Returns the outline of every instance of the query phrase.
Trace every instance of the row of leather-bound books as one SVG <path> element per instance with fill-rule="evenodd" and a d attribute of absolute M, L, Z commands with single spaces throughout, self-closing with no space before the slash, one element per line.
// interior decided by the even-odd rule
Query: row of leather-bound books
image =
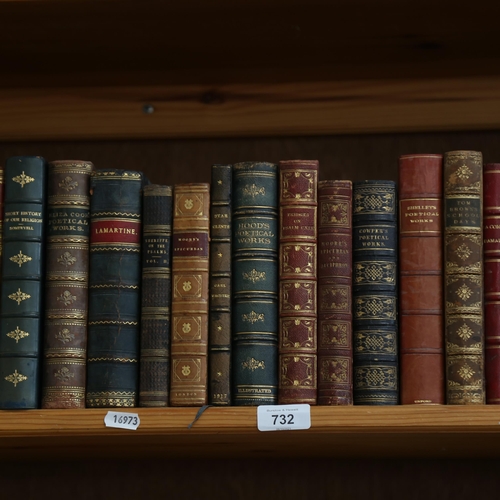
<path fill-rule="evenodd" d="M 483 164 L 481 152 L 454 151 L 441 154 L 418 154 L 399 157 L 399 180 L 319 180 L 319 161 L 246 162 L 211 166 L 211 183 L 151 184 L 141 172 L 96 168 L 88 161 L 46 161 L 40 157 L 11 157 L 3 168 L 3 206 L 0 337 L 0 409 L 49 408 L 261 405 L 307 403 L 313 405 L 480 404 L 500 402 L 500 217 L 500 164 Z"/>

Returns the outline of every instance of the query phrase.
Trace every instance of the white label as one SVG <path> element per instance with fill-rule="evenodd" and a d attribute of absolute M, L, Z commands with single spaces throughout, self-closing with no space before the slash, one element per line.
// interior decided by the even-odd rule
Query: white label
<path fill-rule="evenodd" d="M 290 405 L 272 406 L 262 405 L 257 407 L 257 426 L 260 431 L 289 430 L 302 430 L 311 428 L 310 405 L 306 404 L 299 404 L 295 405 Z"/>
<path fill-rule="evenodd" d="M 140 424 L 140 419 L 137 413 L 128 413 L 120 412 L 108 411 L 104 419 L 105 427 L 111 427 L 132 430 L 136 430 Z"/>

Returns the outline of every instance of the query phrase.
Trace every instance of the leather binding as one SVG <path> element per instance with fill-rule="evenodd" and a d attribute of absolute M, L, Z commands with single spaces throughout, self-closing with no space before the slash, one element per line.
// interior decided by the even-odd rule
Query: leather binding
<path fill-rule="evenodd" d="M 209 351 L 209 401 L 212 406 L 227 406 L 231 404 L 231 268 L 232 222 L 232 165 L 212 165 L 211 171 L 210 252 L 210 284 Z"/>
<path fill-rule="evenodd" d="M 482 153 L 473 151 L 452 151 L 444 154 L 444 212 L 445 218 L 444 241 L 444 262 L 445 266 L 444 283 L 445 317 L 446 372 L 446 403 L 451 404 L 483 404 L 485 399 L 484 363 L 483 292 L 483 237 L 482 202 L 483 168 Z"/>
<path fill-rule="evenodd" d="M 348 180 L 326 180 L 318 182 L 318 200 L 319 204 L 318 219 L 318 405 L 353 405 L 353 359 L 352 336 L 352 182 Z"/>
<path fill-rule="evenodd" d="M 93 169 L 93 163 L 84 161 L 55 161 L 48 164 L 47 181 L 46 279 L 45 284 L 45 315 L 42 386 L 42 409 L 64 408 L 85 408 L 86 364 L 88 301 L 90 214 L 90 176 Z"/>
<path fill-rule="evenodd" d="M 134 407 L 138 401 L 140 293 L 141 271 L 141 214 L 142 190 L 145 180 L 142 172 L 109 169 L 93 171 L 91 181 L 90 219 L 91 223 L 90 243 L 89 306 L 86 406 L 91 407 Z"/>
<path fill-rule="evenodd" d="M 171 255 L 173 190 L 171 186 L 151 184 L 144 187 L 143 192 L 142 274 L 141 305 L 140 375 L 139 394 L 139 407 L 165 407 L 169 405 L 170 366 L 171 308 Z"/>
<path fill-rule="evenodd" d="M 353 187 L 353 363 L 354 370 L 353 387 L 354 404 L 373 405 L 398 405 L 398 350 L 397 339 L 398 335 L 397 320 L 397 200 L 396 183 L 392 181 L 378 180 L 354 182 Z"/>
<path fill-rule="evenodd" d="M 209 291 L 209 277 L 210 185 L 205 183 L 178 184 L 174 188 L 174 203 L 172 259 L 171 376 L 170 402 L 172 406 L 201 406 L 207 404 L 208 398 L 207 375 Z"/>
<path fill-rule="evenodd" d="M 278 256 L 279 242 L 278 197 L 279 189 L 277 164 L 264 162 L 242 162 L 233 165 L 233 316 L 232 321 L 233 351 L 233 405 L 239 406 L 276 404 L 278 396 L 278 293 L 279 281 Z"/>
<path fill-rule="evenodd" d="M 399 318 L 400 336 L 400 392 L 402 404 L 445 404 L 444 385 L 443 259 L 442 196 L 443 157 L 439 154 L 402 155 L 399 159 L 399 222 L 400 314 Z"/>
<path fill-rule="evenodd" d="M 484 233 L 484 317 L 485 339 L 485 366 L 486 404 L 500 404 L 500 275 L 500 163 L 490 163 L 484 165 L 483 177 L 484 189 L 483 221 Z"/>
<path fill-rule="evenodd" d="M 0 279 L 1 281 L 2 269 L 2 251 L 3 247 L 2 243 L 3 237 L 3 209 L 4 187 L 4 174 L 3 167 L 4 166 L 0 165 Z"/>
<path fill-rule="evenodd" d="M 317 401 L 317 207 L 318 161 L 299 160 L 279 161 L 279 192 L 280 214 L 279 239 L 279 381 L 278 404 L 295 404 L 299 403 L 315 405 Z"/>
<path fill-rule="evenodd" d="M 5 194 L 3 238 L 3 271 L 0 304 L 0 409 L 31 409 L 38 408 L 40 403 L 40 371 L 41 343 L 43 332 L 43 300 L 46 185 L 47 166 L 44 158 L 32 156 L 9 157 L 5 165 Z"/>

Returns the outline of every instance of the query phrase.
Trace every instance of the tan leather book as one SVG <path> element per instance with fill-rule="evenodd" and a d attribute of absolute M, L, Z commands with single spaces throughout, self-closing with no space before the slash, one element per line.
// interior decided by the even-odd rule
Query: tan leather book
<path fill-rule="evenodd" d="M 172 248 L 172 304 L 171 327 L 171 379 L 170 400 L 171 406 L 201 406 L 207 403 L 207 372 L 209 289 L 209 277 L 210 185 L 206 183 L 177 184 L 174 188 L 173 235 Z"/>
<path fill-rule="evenodd" d="M 446 364 L 446 403 L 451 404 L 485 404 L 484 362 L 483 293 L 483 230 L 482 207 L 483 162 L 481 153 L 473 151 L 453 151 L 444 154 L 444 255 L 445 274 L 444 279 Z"/>
<path fill-rule="evenodd" d="M 442 197 L 443 157 L 439 154 L 416 154 L 399 157 L 399 233 L 400 305 L 399 316 L 400 338 L 400 404 L 444 404 L 444 355 L 443 294 L 443 260 Z"/>

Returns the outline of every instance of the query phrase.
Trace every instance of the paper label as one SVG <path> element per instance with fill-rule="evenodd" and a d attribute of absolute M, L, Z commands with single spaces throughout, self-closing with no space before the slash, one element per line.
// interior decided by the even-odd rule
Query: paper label
<path fill-rule="evenodd" d="M 104 419 L 105 427 L 111 427 L 132 430 L 136 430 L 140 424 L 140 419 L 137 413 L 128 413 L 120 412 L 108 411 Z"/>
<path fill-rule="evenodd" d="M 306 404 L 299 404 L 295 405 L 284 405 L 274 406 L 262 405 L 257 407 L 257 426 L 260 431 L 289 430 L 302 430 L 311 428 L 310 405 Z"/>

